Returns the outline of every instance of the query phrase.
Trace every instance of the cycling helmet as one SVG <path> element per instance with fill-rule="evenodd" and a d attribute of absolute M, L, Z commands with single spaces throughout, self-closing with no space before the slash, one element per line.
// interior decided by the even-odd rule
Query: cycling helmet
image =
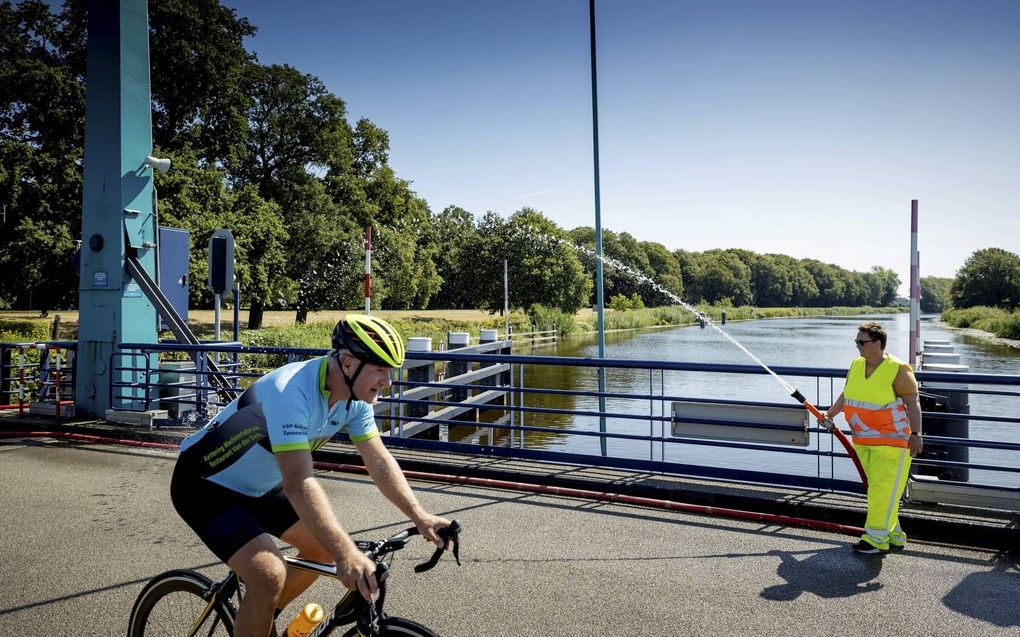
<path fill-rule="evenodd" d="M 352 401 L 359 398 L 355 395 L 354 386 L 366 363 L 370 363 L 393 368 L 401 367 L 404 360 L 404 345 L 399 333 L 387 322 L 369 315 L 349 314 L 335 326 L 332 336 L 332 346 L 335 351 L 347 351 L 360 362 L 352 376 L 348 376 L 341 367 L 340 372 L 349 390 L 350 395 L 345 409 L 350 410 Z"/>
<path fill-rule="evenodd" d="M 337 350 L 347 350 L 358 359 L 370 363 L 396 368 L 402 367 L 405 351 L 403 341 L 397 331 L 387 322 L 369 315 L 357 314 L 349 314 L 335 326 L 332 336 L 332 347 Z"/>

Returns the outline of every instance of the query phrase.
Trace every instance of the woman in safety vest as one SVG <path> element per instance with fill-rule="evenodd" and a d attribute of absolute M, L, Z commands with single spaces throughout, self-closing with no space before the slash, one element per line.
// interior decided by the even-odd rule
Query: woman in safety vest
<path fill-rule="evenodd" d="M 824 415 L 830 420 L 841 411 L 851 427 L 855 449 L 868 480 L 866 531 L 852 549 L 858 553 L 878 554 L 905 548 L 907 538 L 900 526 L 898 518 L 899 503 L 907 481 L 912 457 L 921 452 L 923 445 L 921 435 L 922 419 L 918 396 L 918 385 L 910 366 L 885 352 L 888 336 L 882 326 L 872 321 L 859 325 L 855 342 L 860 354 L 851 364 L 843 392 Z"/>

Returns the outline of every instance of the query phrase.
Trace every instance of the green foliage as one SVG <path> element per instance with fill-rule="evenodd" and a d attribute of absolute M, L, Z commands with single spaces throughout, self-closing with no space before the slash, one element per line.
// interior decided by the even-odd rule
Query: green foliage
<path fill-rule="evenodd" d="M 941 319 L 948 324 L 955 327 L 976 329 L 991 333 L 1001 338 L 1014 339 L 1020 339 L 1020 309 L 1008 310 L 1001 308 L 981 306 L 973 306 L 966 308 L 951 308 L 942 313 Z"/>
<path fill-rule="evenodd" d="M 467 210 L 451 205 L 434 218 L 432 224 L 437 248 L 434 261 L 441 284 L 431 303 L 433 307 L 457 309 L 473 308 L 478 306 L 479 298 L 477 294 L 476 259 L 473 247 L 480 245 L 480 237 L 473 216 Z"/>
<path fill-rule="evenodd" d="M 49 340 L 50 330 L 50 322 L 45 320 L 7 319 L 0 318 L 0 342 L 33 342 Z"/>
<path fill-rule="evenodd" d="M 655 305 L 664 305 L 684 296 L 684 282 L 681 264 L 676 257 L 660 244 L 652 242 L 639 242 L 628 233 L 615 233 L 609 230 L 603 230 L 603 292 L 606 299 L 621 295 L 629 298 L 638 293 L 645 303 Z M 596 250 L 594 228 L 582 227 L 571 230 L 568 234 L 572 242 L 581 249 L 580 259 L 592 280 L 592 290 L 595 290 L 595 272 Z M 595 305 L 595 298 L 591 296 L 589 303 Z"/>
<path fill-rule="evenodd" d="M 634 292 L 630 298 L 622 294 L 615 295 L 609 302 L 609 307 L 614 310 L 621 310 L 640 309 L 646 307 L 638 293 Z"/>
<path fill-rule="evenodd" d="M 576 330 L 578 326 L 574 318 L 573 314 L 567 313 L 557 308 L 553 308 L 537 303 L 531 306 L 528 311 L 528 315 L 531 323 L 531 330 L 538 331 L 545 331 L 556 330 L 559 335 L 567 335 L 572 333 Z"/>
<path fill-rule="evenodd" d="M 920 284 L 920 299 L 919 306 L 921 312 L 930 313 L 940 313 L 950 307 L 950 291 L 953 280 L 949 278 L 931 277 L 921 277 L 919 282 Z"/>
<path fill-rule="evenodd" d="M 976 306 L 999 307 L 1009 309 L 1020 307 L 1020 256 L 999 248 L 988 248 L 974 252 L 958 273 L 952 284 L 950 292 L 953 307 L 966 308 Z"/>

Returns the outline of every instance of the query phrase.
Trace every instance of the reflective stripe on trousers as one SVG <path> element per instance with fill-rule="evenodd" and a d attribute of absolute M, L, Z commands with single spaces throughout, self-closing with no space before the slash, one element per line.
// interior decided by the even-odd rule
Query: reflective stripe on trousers
<path fill-rule="evenodd" d="M 899 545 L 906 544 L 906 536 L 899 525 L 898 514 L 900 502 L 907 480 L 912 459 L 907 448 L 878 445 L 860 445 L 855 448 L 862 466 L 868 478 L 869 486 L 867 496 L 868 510 L 864 534 L 861 539 L 880 549 L 888 549 L 890 542 Z"/>

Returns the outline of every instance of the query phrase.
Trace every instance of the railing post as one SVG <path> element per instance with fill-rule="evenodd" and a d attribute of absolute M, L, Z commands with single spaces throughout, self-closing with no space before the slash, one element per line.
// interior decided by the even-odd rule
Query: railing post
<path fill-rule="evenodd" d="M 58 423 L 61 419 L 61 400 L 60 396 L 61 382 L 61 357 L 60 348 L 58 345 L 55 349 L 54 382 L 55 416 L 54 421 Z"/>
<path fill-rule="evenodd" d="M 19 416 L 24 416 L 25 396 L 25 348 L 22 344 L 19 348 L 19 407 Z"/>
<path fill-rule="evenodd" d="M 462 348 L 468 346 L 470 342 L 470 335 L 465 332 L 450 332 L 448 335 L 448 349 L 451 350 Z M 447 361 L 447 380 L 454 377 L 467 373 L 469 365 L 468 361 Z M 465 400 L 468 395 L 468 391 L 466 387 L 460 386 L 450 389 L 450 394 L 451 400 L 457 402 Z"/>
<path fill-rule="evenodd" d="M 426 364 L 417 364 L 407 369 L 406 375 L 408 383 L 428 383 L 433 382 L 435 371 L 435 362 L 431 361 Z M 431 411 L 431 407 L 426 400 L 417 400 L 402 404 L 402 410 L 408 417 L 417 418 L 427 415 Z M 431 353 L 432 342 L 430 337 L 409 337 L 407 347 L 408 352 Z M 403 419 L 400 419 L 399 435 L 403 438 Z"/>

